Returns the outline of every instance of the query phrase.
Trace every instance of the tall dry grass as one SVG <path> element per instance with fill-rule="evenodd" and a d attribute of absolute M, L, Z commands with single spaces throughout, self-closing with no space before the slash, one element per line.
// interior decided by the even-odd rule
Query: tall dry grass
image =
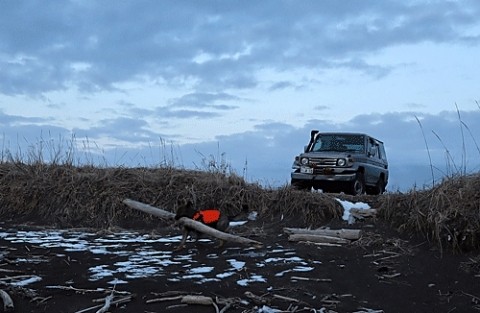
<path fill-rule="evenodd" d="M 471 250 L 480 248 L 480 173 L 467 173 L 467 161 L 465 130 L 469 134 L 480 156 L 480 149 L 469 127 L 462 119 L 458 105 L 456 109 L 459 123 L 462 147 L 460 164 L 456 163 L 449 149 L 442 139 L 436 132 L 432 131 L 444 149 L 447 157 L 446 172 L 443 173 L 443 179 L 439 182 L 435 181 L 433 164 L 424 130 L 420 120 L 416 117 L 424 139 L 432 176 L 432 187 L 427 189 L 419 190 L 414 189 L 405 194 L 388 194 L 380 199 L 381 217 L 389 221 L 401 231 L 405 231 L 422 234 L 429 240 L 439 246 L 441 250 L 447 247 L 457 251 Z M 480 104 L 476 102 L 479 108 Z"/>
<path fill-rule="evenodd" d="M 480 248 L 480 173 L 453 177 L 449 177 L 433 188 L 422 190 L 413 190 L 406 194 L 387 194 L 380 199 L 380 216 L 390 222 L 401 231 L 420 234 L 424 235 L 427 239 L 433 242 L 443 250 L 448 247 L 456 251 L 466 251 Z"/>
<path fill-rule="evenodd" d="M 248 211 L 257 211 L 261 217 L 266 219 L 283 216 L 290 226 L 302 227 L 307 226 L 319 226 L 329 220 L 341 216 L 342 210 L 338 203 L 331 197 L 320 194 L 308 194 L 288 188 L 270 189 L 263 188 L 256 184 L 246 183 L 243 178 L 233 174 L 227 175 L 223 173 L 180 169 L 169 167 L 147 168 L 126 168 L 122 167 L 102 168 L 91 166 L 73 166 L 69 164 L 48 164 L 37 162 L 30 164 L 19 162 L 2 162 L 0 166 L 0 217 L 3 221 L 8 220 L 15 222 L 31 222 L 66 227 L 92 227 L 103 228 L 115 226 L 127 227 L 155 227 L 160 224 L 157 219 L 126 207 L 122 202 L 126 197 L 169 210 L 173 212 L 179 199 L 190 199 L 199 207 L 217 207 L 232 217 Z"/>

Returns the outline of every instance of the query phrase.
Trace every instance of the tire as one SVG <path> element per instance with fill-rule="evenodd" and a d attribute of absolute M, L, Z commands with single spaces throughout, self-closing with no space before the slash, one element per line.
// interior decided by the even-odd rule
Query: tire
<path fill-rule="evenodd" d="M 355 180 L 350 183 L 348 193 L 355 196 L 365 194 L 366 190 L 364 174 L 361 172 L 357 172 L 356 175 Z"/>
<path fill-rule="evenodd" d="M 385 191 L 385 184 L 384 179 L 383 177 L 379 177 L 379 178 L 373 191 L 374 196 L 375 195 L 379 195 L 384 193 L 383 192 Z"/>

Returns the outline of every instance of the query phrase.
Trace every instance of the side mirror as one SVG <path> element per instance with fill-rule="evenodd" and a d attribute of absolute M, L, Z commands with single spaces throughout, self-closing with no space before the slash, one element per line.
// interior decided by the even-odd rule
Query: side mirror
<path fill-rule="evenodd" d="M 304 152 L 307 152 L 308 146 L 309 145 L 305 145 L 304 148 Z"/>

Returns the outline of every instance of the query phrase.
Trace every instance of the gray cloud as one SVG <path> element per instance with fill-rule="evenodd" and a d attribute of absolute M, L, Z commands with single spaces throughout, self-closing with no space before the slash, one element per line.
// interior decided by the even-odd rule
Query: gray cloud
<path fill-rule="evenodd" d="M 190 93 L 178 98 L 171 100 L 170 104 L 172 108 L 184 107 L 195 108 L 210 108 L 220 110 L 229 110 L 236 109 L 237 106 L 221 104 L 216 104 L 219 102 L 226 102 L 230 101 L 241 100 L 237 97 L 226 93 Z"/>
<path fill-rule="evenodd" d="M 160 108 L 156 111 L 159 111 L 158 118 L 166 119 L 171 118 L 188 119 L 192 118 L 203 119 L 208 119 L 221 116 L 221 114 L 214 112 L 195 110 L 182 109 L 164 108 Z"/>
<path fill-rule="evenodd" d="M 26 117 L 22 116 L 5 114 L 0 109 L 0 121 L 1 125 L 5 127 L 5 129 L 8 129 L 8 127 L 14 127 L 15 125 L 26 124 L 32 124 L 47 123 L 51 121 L 50 119 L 35 117 Z"/>
<path fill-rule="evenodd" d="M 7 94 L 39 94 L 46 91 L 65 89 L 73 85 L 81 90 L 91 92 L 107 89 L 115 90 L 115 83 L 143 77 L 161 78 L 170 83 L 193 77 L 200 88 L 214 90 L 229 88 L 251 88 L 257 85 L 256 70 L 268 68 L 281 71 L 296 68 L 322 69 L 340 65 L 378 77 L 386 75 L 393 69 L 370 64 L 364 58 L 389 46 L 427 42 L 452 42 L 469 44 L 478 42 L 478 34 L 465 32 L 478 26 L 479 6 L 476 1 L 382 1 L 330 1 L 261 1 L 231 1 L 227 2 L 209 1 L 173 1 L 169 2 L 129 1 L 120 3 L 89 1 L 75 1 L 9 2 L 3 3 L 0 15 L 0 92 Z"/>
<path fill-rule="evenodd" d="M 270 86 L 269 90 L 272 91 L 284 89 L 295 87 L 295 86 L 292 82 L 286 81 L 280 81 L 275 83 Z"/>

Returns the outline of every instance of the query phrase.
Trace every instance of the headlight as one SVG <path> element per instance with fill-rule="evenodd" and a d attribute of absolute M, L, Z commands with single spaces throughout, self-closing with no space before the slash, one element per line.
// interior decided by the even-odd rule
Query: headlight
<path fill-rule="evenodd" d="M 341 158 L 339 159 L 338 159 L 336 163 L 338 167 L 339 166 L 345 166 L 346 164 L 346 160 L 342 158 Z"/>
<path fill-rule="evenodd" d="M 308 165 L 309 161 L 308 158 L 302 158 L 301 160 L 301 164 L 304 165 Z"/>

